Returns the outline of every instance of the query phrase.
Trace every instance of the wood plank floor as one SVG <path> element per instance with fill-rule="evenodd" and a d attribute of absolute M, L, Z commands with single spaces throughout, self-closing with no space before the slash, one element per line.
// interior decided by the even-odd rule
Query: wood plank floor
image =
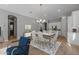
<path fill-rule="evenodd" d="M 56 54 L 57 55 L 79 55 L 79 46 L 69 44 L 67 41 L 68 40 L 62 37 L 60 37 L 59 40 L 61 43 L 61 44 Z"/>
<path fill-rule="evenodd" d="M 56 51 L 56 55 L 79 55 L 79 46 L 73 45 L 68 44 L 67 39 L 66 39 L 63 37 L 59 37 L 58 40 L 58 42 L 61 42 L 61 45 L 59 47 L 57 53 Z M 47 53 L 40 50 L 32 46 L 30 46 L 29 53 L 29 55 L 49 55 Z M 10 42 L 11 44 L 10 40 L 9 42 L 1 43 L 0 44 L 0 48 L 6 47 L 7 43 L 9 43 Z"/>
<path fill-rule="evenodd" d="M 49 54 L 36 48 L 30 45 L 29 54 L 30 55 L 47 55 Z"/>
<path fill-rule="evenodd" d="M 59 37 L 58 40 L 60 43 L 61 41 L 61 44 L 57 52 L 56 51 L 56 55 L 79 55 L 79 46 L 74 45 L 70 45 L 67 41 L 67 39 L 63 37 Z M 29 55 L 48 55 L 48 54 L 38 49 L 33 47 L 34 46 L 30 46 Z"/>

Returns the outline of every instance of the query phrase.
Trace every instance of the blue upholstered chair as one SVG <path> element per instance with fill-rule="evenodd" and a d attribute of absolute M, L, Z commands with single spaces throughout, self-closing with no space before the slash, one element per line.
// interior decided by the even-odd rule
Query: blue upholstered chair
<path fill-rule="evenodd" d="M 29 41 L 28 37 L 22 37 L 24 36 L 20 37 L 19 44 L 18 46 L 14 46 L 9 48 L 8 47 L 6 51 L 7 55 L 28 55 L 29 50 L 29 46 L 30 40 Z"/>

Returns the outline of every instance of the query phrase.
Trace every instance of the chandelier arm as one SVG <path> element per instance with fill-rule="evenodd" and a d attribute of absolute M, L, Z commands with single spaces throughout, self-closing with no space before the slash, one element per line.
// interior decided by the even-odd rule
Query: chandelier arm
<path fill-rule="evenodd" d="M 39 19 L 37 20 L 38 23 L 43 23 L 47 21 L 46 21 L 44 16 L 42 16 L 42 4 L 40 4 L 40 16 Z M 42 17 L 44 17 L 42 18 Z M 44 18 L 44 19 L 43 18 Z"/>

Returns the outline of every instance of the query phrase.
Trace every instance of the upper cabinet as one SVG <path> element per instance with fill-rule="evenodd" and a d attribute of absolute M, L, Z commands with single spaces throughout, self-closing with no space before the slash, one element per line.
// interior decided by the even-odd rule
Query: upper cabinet
<path fill-rule="evenodd" d="M 79 11 L 74 11 L 73 13 L 72 11 L 73 21 L 73 28 L 75 26 L 79 27 Z"/>
<path fill-rule="evenodd" d="M 68 24 L 68 32 L 72 32 L 73 23 L 73 19 L 72 16 L 68 16 L 67 20 Z"/>

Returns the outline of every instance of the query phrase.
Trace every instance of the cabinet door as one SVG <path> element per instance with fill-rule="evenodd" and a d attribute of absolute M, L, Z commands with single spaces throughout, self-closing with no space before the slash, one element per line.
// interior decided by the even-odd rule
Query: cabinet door
<path fill-rule="evenodd" d="M 68 32 L 72 32 L 73 22 L 72 16 L 69 16 L 68 19 L 67 23 L 68 21 Z"/>
<path fill-rule="evenodd" d="M 79 24 L 79 13 L 73 13 L 73 26 L 78 26 Z"/>

